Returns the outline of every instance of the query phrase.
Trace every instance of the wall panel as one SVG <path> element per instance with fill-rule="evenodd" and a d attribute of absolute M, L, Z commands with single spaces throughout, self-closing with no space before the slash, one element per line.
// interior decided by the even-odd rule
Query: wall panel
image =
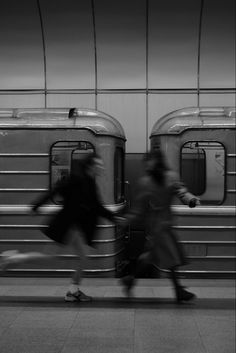
<path fill-rule="evenodd" d="M 95 109 L 95 95 L 91 94 L 51 94 L 47 95 L 47 106 L 50 107 L 66 107 L 70 108 L 75 107 L 82 108 L 88 108 Z"/>
<path fill-rule="evenodd" d="M 6 1 L 1 1 L 0 12 L 0 89 L 40 89 L 44 88 L 44 77 L 43 52 L 40 22 L 37 5 L 37 1 L 25 0 L 17 1 L 11 0 Z"/>
<path fill-rule="evenodd" d="M 44 103 L 44 99 L 45 99 L 43 94 L 22 94 L 24 95 L 16 94 L 0 94 L 0 108 L 43 108 L 45 107 Z"/>
<path fill-rule="evenodd" d="M 94 52 L 93 30 L 91 2 L 86 0 L 75 1 L 71 0 L 40 0 L 41 5 L 44 29 L 45 37 L 46 54 L 47 64 L 47 89 L 54 89 L 59 88 L 68 89 L 78 88 L 87 89 L 95 87 L 95 75 Z"/>
<path fill-rule="evenodd" d="M 143 94 L 98 94 L 98 109 L 107 113 L 113 116 L 120 122 L 124 129 L 127 138 L 126 149 L 126 153 L 141 153 L 145 152 L 146 148 L 146 113 L 145 109 L 146 105 L 146 96 Z"/>
<path fill-rule="evenodd" d="M 95 0 L 95 17 L 96 27 L 98 70 L 98 88 L 103 89 L 121 89 L 146 88 L 146 76 L 145 72 L 146 68 L 146 34 L 145 30 L 146 22 L 146 14 L 145 12 L 146 0 L 121 0 L 117 1 L 103 0 Z"/>
<path fill-rule="evenodd" d="M 163 116 L 173 111 L 186 107 L 197 106 L 197 94 L 174 94 L 149 94 L 149 110 L 148 125 L 149 127 L 148 132 L 148 136 L 150 136 L 152 128 L 157 121 Z"/>
<path fill-rule="evenodd" d="M 199 102 L 201 106 L 218 106 L 235 105 L 235 96 L 232 89 L 235 85 L 235 33 L 234 0 L 206 0 L 164 0 L 128 0 L 113 1 L 105 0 L 38 0 L 10 0 L 1 2 L 0 23 L 0 107 L 75 107 L 98 108 L 118 118 L 125 130 L 127 137 L 127 153 L 144 153 L 149 143 L 149 136 L 152 128 L 157 119 L 171 111 L 185 107 L 198 105 L 197 97 L 198 41 L 201 33 L 200 58 L 200 98 Z M 44 78 L 44 70 L 43 41 L 45 37 L 46 73 L 46 82 Z M 202 29 L 199 33 L 201 3 L 203 3 Z M 39 9 L 42 15 L 43 32 L 41 32 Z M 146 88 L 150 89 L 147 100 L 145 93 Z M 94 27 L 96 31 L 96 42 L 94 42 Z M 48 90 L 45 100 L 44 87 Z M 95 92 L 98 87 L 97 105 Z M 148 82 L 145 74 L 148 67 Z M 93 21 L 93 2 L 95 16 Z"/>
<path fill-rule="evenodd" d="M 202 23 L 201 57 L 200 68 L 200 88 L 235 88 L 235 16 L 235 0 L 205 0 Z"/>
<path fill-rule="evenodd" d="M 148 79 L 149 83 L 149 88 L 197 88 L 197 83 L 198 35 L 200 7 L 200 0 L 191 1 L 187 0 L 180 0 L 176 1 L 170 0 L 163 1 L 149 0 L 149 45 L 148 59 L 149 75 Z"/>
<path fill-rule="evenodd" d="M 218 93 L 211 93 L 213 94 L 207 93 L 209 94 L 201 94 L 200 97 L 200 106 L 206 106 L 210 107 L 211 106 L 215 107 L 220 106 L 220 107 L 225 106 L 236 106 L 236 100 L 235 93 L 230 94 Z"/>

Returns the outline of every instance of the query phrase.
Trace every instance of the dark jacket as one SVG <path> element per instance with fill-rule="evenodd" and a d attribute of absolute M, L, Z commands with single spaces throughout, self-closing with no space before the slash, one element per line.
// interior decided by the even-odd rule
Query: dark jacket
<path fill-rule="evenodd" d="M 60 243 L 67 243 L 68 239 L 67 233 L 70 228 L 74 226 L 83 232 L 85 236 L 85 239 L 89 245 L 91 245 L 94 235 L 99 216 L 106 218 L 112 221 L 114 218 L 113 213 L 108 210 L 103 206 L 99 197 L 95 180 L 86 174 L 74 177 L 73 177 L 61 183 L 45 196 L 36 202 L 36 204 L 33 208 L 34 211 L 49 200 L 59 195 L 62 200 L 62 209 L 53 218 L 45 232 L 48 237 Z"/>

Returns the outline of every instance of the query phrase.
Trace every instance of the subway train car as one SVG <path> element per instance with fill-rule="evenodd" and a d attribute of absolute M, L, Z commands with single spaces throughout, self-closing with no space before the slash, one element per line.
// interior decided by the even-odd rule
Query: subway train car
<path fill-rule="evenodd" d="M 41 230 L 46 227 L 50 217 L 60 209 L 60 200 L 52 200 L 46 205 L 40 208 L 37 215 L 32 214 L 31 208 L 39 196 L 46 192 L 60 180 L 68 176 L 73 168 L 77 168 L 78 160 L 85 154 L 96 150 L 101 156 L 105 165 L 105 172 L 96 179 L 104 205 L 112 210 L 117 211 L 124 206 L 124 172 L 125 136 L 123 128 L 116 119 L 99 111 L 86 109 L 73 109 L 73 116 L 70 117 L 69 109 L 10 109 L 0 110 L 0 242 L 1 252 L 13 249 L 17 249 L 24 252 L 31 251 L 44 251 L 55 254 L 53 261 L 45 261 L 23 265 L 19 268 L 9 270 L 7 274 L 22 275 L 36 274 L 51 275 L 65 275 L 75 269 L 77 259 L 74 254 L 63 250 L 57 250 L 57 245 L 44 236 Z M 122 259 L 124 251 L 124 231 L 107 220 L 101 219 L 98 225 L 97 235 L 94 241 L 95 250 L 88 255 L 85 270 L 85 275 L 92 276 L 116 276 L 118 266 Z"/>
<path fill-rule="evenodd" d="M 236 192 L 235 188 L 236 166 L 235 132 L 236 128 L 236 109 L 231 107 L 223 107 L 221 108 L 188 108 L 175 111 L 159 119 L 153 127 L 150 138 L 151 142 L 151 149 L 161 147 L 167 156 L 169 167 L 178 172 L 190 191 L 201 198 L 201 206 L 191 209 L 181 204 L 180 200 L 175 200 L 173 210 L 176 216 L 176 222 L 175 229 L 180 240 L 183 244 L 191 263 L 180 269 L 184 275 L 198 276 L 235 277 L 235 200 Z"/>

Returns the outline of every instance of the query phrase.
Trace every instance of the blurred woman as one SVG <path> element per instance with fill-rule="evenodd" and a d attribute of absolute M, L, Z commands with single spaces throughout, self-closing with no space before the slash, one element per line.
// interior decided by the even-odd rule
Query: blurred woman
<path fill-rule="evenodd" d="M 71 284 L 65 298 L 66 301 L 90 301 L 91 297 L 87 296 L 78 288 L 81 281 L 81 276 L 85 258 L 85 244 L 91 246 L 99 216 L 104 217 L 112 221 L 114 220 L 113 213 L 108 210 L 103 206 L 99 196 L 96 184 L 95 177 L 104 168 L 102 159 L 97 154 L 93 153 L 88 155 L 79 161 L 78 165 L 68 179 L 64 180 L 54 187 L 55 188 L 38 201 L 33 207 L 33 211 L 36 212 L 40 206 L 44 204 L 49 200 L 59 195 L 62 200 L 62 208 L 54 217 L 44 232 L 46 236 L 61 245 L 68 245 L 72 247 L 79 258 L 78 266 L 73 275 Z M 12 265 L 48 257 L 49 256 L 38 252 L 30 253 L 19 253 L 16 251 L 7 253 L 3 262 L 2 266 L 5 270 Z"/>
<path fill-rule="evenodd" d="M 169 270 L 170 276 L 174 285 L 177 302 L 192 300 L 196 296 L 189 292 L 182 287 L 178 278 L 176 270 L 178 266 L 185 265 L 187 262 L 182 248 L 175 235 L 172 227 L 173 223 L 173 218 L 171 206 L 174 196 L 179 197 L 182 202 L 190 207 L 194 207 L 200 203 L 199 199 L 188 191 L 184 185 L 179 179 L 176 173 L 168 169 L 163 153 L 159 149 L 148 154 L 145 161 L 145 175 L 139 180 L 136 200 L 133 208 L 121 218 L 117 221 L 121 224 L 125 225 L 134 223 L 138 219 L 144 222 L 147 236 L 145 250 L 139 257 L 133 273 L 122 278 L 122 281 L 128 296 L 135 282 L 135 278 L 139 277 L 147 266 L 153 264 L 159 268 Z"/>

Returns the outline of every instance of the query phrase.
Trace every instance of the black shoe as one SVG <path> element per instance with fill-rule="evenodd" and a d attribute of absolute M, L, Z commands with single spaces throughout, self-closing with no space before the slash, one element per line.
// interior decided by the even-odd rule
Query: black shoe
<path fill-rule="evenodd" d="M 135 283 L 135 279 L 134 276 L 128 275 L 121 278 L 122 285 L 123 284 L 126 296 L 129 297 L 131 296 L 131 292 L 133 287 Z"/>
<path fill-rule="evenodd" d="M 193 300 L 196 298 L 196 295 L 190 292 L 189 292 L 181 287 L 177 291 L 176 299 L 177 303 L 182 303 L 180 302 L 187 301 L 185 302 Z"/>
<path fill-rule="evenodd" d="M 79 290 L 77 291 L 78 292 L 72 293 L 69 291 L 67 292 L 65 297 L 65 301 L 70 302 L 76 302 L 74 301 L 83 302 L 90 302 L 92 299 L 92 297 L 88 296 L 81 291 Z"/>

